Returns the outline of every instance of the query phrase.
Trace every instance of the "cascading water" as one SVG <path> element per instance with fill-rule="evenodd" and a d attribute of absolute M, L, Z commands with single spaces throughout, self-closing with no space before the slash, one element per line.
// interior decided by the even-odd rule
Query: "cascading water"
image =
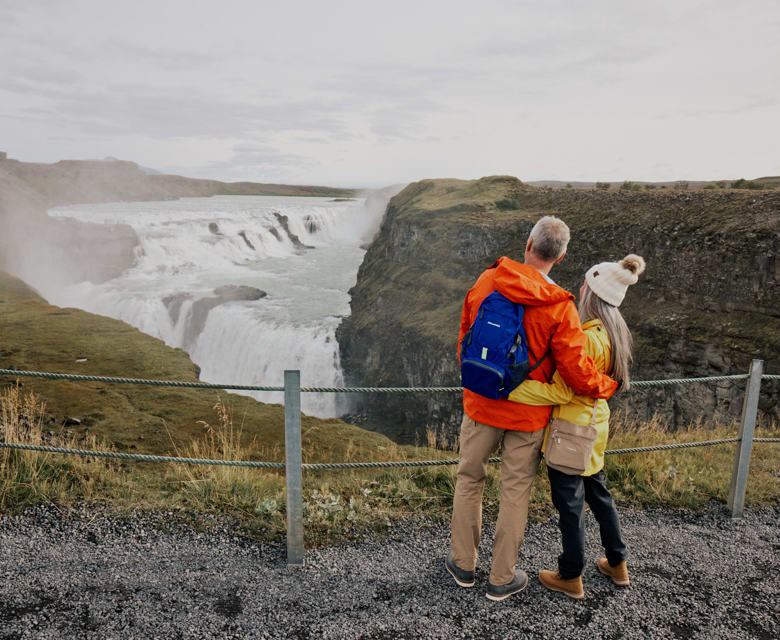
<path fill-rule="evenodd" d="M 248 196 L 218 196 L 161 202 L 140 202 L 69 206 L 52 209 L 48 214 L 97 223 L 132 225 L 139 238 L 134 267 L 114 279 L 99 285 L 84 282 L 50 291 L 44 282 L 33 283 L 52 304 L 76 307 L 122 320 L 171 345 L 185 349 L 201 368 L 201 379 L 209 382 L 281 386 L 285 369 L 300 369 L 303 386 L 338 386 L 344 384 L 335 333 L 341 317 L 349 313 L 349 288 L 354 285 L 359 265 L 365 252 L 360 245 L 370 240 L 380 223 L 384 207 L 366 207 L 364 200 L 339 201 L 323 198 Z M 335 417 L 345 411 L 344 398 L 336 394 L 303 394 L 302 405 L 304 412 L 322 417 Z M 252 393 L 255 398 L 267 402 L 282 402 L 282 393 Z"/>

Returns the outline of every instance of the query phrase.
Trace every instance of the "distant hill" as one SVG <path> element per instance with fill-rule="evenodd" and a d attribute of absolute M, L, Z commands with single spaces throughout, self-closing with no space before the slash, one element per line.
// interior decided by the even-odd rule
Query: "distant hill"
<path fill-rule="evenodd" d="M 599 184 L 609 184 L 611 189 L 619 189 L 625 182 L 645 188 L 659 188 L 672 189 L 685 185 L 690 189 L 711 188 L 710 185 L 722 185 L 727 188 L 738 179 L 719 179 L 707 181 L 680 180 L 655 182 L 651 181 L 623 180 L 598 182 L 594 181 L 545 180 L 525 182 L 529 185 L 539 187 L 585 189 L 594 189 Z M 746 182 L 759 183 L 767 187 L 780 186 L 780 177 L 761 177 Z"/>
<path fill-rule="evenodd" d="M 171 175 L 150 174 L 136 163 L 108 158 L 104 160 L 63 160 L 52 164 L 28 163 L 6 158 L 4 153 L 0 153 L 0 267 L 23 277 L 42 268 L 65 283 L 86 280 L 98 282 L 114 277 L 133 264 L 137 239 L 131 227 L 124 225 L 98 225 L 48 217 L 46 211 L 51 207 L 72 204 L 118 201 L 146 201 L 221 195 L 314 196 L 337 198 L 349 198 L 357 195 L 357 190 L 315 186 L 303 186 L 242 182 L 230 183 Z"/>
<path fill-rule="evenodd" d="M 357 190 L 317 186 L 305 186 L 247 182 L 228 183 L 215 180 L 189 178 L 181 176 L 152 173 L 133 162 L 108 158 L 104 160 L 63 160 L 52 164 L 28 163 L 10 159 L 0 160 L 0 181 L 4 175 L 16 178 L 43 196 L 49 206 L 93 202 L 125 200 L 161 200 L 182 197 L 224 195 L 253 195 L 351 197 L 357 195 Z"/>

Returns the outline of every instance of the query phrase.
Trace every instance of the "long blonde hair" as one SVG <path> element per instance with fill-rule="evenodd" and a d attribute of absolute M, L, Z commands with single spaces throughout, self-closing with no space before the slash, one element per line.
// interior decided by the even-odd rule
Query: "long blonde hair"
<path fill-rule="evenodd" d="M 578 308 L 581 323 L 598 318 L 603 324 L 611 342 L 611 356 L 607 374 L 619 383 L 619 390 L 625 391 L 630 388 L 629 368 L 633 360 L 633 341 L 631 333 L 618 307 L 603 301 L 585 282 Z M 619 263 L 621 267 L 639 275 L 644 271 L 644 260 L 637 256 L 631 255 L 625 258 Z"/>

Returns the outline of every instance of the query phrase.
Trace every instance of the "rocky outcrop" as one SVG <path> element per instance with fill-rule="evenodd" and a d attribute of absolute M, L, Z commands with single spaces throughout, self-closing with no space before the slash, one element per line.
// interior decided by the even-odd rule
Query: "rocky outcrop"
<path fill-rule="evenodd" d="M 252 250 L 256 249 L 254 245 L 249 239 L 246 233 L 247 232 L 243 230 L 238 233 L 238 234 L 244 241 L 248 248 Z"/>
<path fill-rule="evenodd" d="M 191 312 L 184 333 L 184 344 L 189 347 L 193 344 L 205 327 L 209 312 L 214 308 L 227 302 L 242 301 L 254 301 L 266 297 L 267 293 L 254 287 L 242 285 L 225 285 L 214 289 L 214 296 L 198 299 L 192 305 Z M 189 294 L 179 294 L 167 297 L 163 300 L 174 323 L 178 322 L 183 302 L 192 298 Z"/>
<path fill-rule="evenodd" d="M 300 250 L 313 248 L 312 246 L 304 244 L 297 235 L 290 230 L 288 217 L 278 212 L 274 212 L 273 214 L 286 234 L 288 238 L 295 248 Z M 278 233 L 274 235 L 278 235 Z"/>
<path fill-rule="evenodd" d="M 419 386 L 458 385 L 459 377 L 455 353 L 462 299 L 479 273 L 501 254 L 521 260 L 528 233 L 541 214 L 556 214 L 573 229 L 567 258 L 550 275 L 564 287 L 576 292 L 589 265 L 604 260 L 616 260 L 633 251 L 647 258 L 647 272 L 627 296 L 622 309 L 636 340 L 634 378 L 640 379 L 745 373 L 752 358 L 764 358 L 768 372 L 780 373 L 780 262 L 777 257 L 780 234 L 780 192 L 694 191 L 617 192 L 533 189 L 514 178 L 498 176 L 475 181 L 427 180 L 410 185 L 390 201 L 380 233 L 368 250 L 352 292 L 352 314 L 339 326 L 338 335 L 346 381 L 352 385 Z M 657 412 L 672 425 L 683 425 L 694 419 L 733 419 L 741 409 L 743 385 L 726 383 L 659 388 L 620 395 L 611 404 L 643 419 Z M 367 426 L 396 434 L 422 433 L 427 425 L 455 432 L 461 416 L 460 399 L 454 394 L 375 395 L 361 396 L 356 412 Z M 778 385 L 766 383 L 760 406 L 765 416 L 780 417 Z"/>

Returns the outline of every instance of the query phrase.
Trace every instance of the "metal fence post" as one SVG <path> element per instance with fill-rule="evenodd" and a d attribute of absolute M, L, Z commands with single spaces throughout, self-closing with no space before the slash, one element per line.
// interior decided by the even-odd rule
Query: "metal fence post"
<path fill-rule="evenodd" d="M 301 410 L 300 393 L 300 370 L 285 370 L 284 375 L 285 436 L 285 462 L 287 518 L 287 566 L 299 566 L 304 565 L 303 532 L 302 480 Z"/>
<path fill-rule="evenodd" d="M 763 368 L 763 360 L 754 359 L 751 364 L 745 392 L 739 436 L 740 440 L 737 444 L 728 500 L 728 506 L 731 511 L 732 518 L 742 517 L 754 434 Z"/>

